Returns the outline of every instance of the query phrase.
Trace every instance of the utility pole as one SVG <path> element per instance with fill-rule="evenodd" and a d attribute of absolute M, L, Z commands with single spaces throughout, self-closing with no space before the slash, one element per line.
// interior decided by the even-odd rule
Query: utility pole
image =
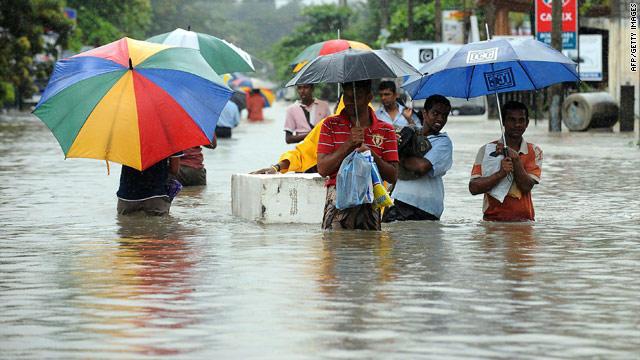
<path fill-rule="evenodd" d="M 551 94 L 550 116 L 548 128 L 549 132 L 561 132 L 561 113 L 563 86 L 562 84 L 552 85 L 550 90 Z M 563 0 L 552 0 L 552 23 L 551 46 L 557 50 L 562 52 L 562 8 Z"/>
<path fill-rule="evenodd" d="M 407 0 L 407 36 L 408 40 L 412 40 L 413 38 L 413 1 L 411 0 Z"/>
<path fill-rule="evenodd" d="M 442 23 L 441 25 L 442 16 L 441 1 L 439 0 L 435 0 L 434 6 L 435 18 L 434 26 L 435 28 L 435 42 L 441 42 L 442 40 Z"/>

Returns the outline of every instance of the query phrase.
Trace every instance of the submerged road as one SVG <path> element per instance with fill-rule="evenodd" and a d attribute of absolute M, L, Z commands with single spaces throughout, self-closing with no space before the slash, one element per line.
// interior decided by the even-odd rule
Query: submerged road
<path fill-rule="evenodd" d="M 442 221 L 386 224 L 381 232 L 323 232 L 315 225 L 261 225 L 231 216 L 230 177 L 235 172 L 248 172 L 274 163 L 286 148 L 283 131 L 285 102 L 264 111 L 269 120 L 262 124 L 242 123 L 231 139 L 222 139 L 217 150 L 204 150 L 209 186 L 183 191 L 175 201 L 169 217 L 149 219 L 137 217 L 117 218 L 115 208 L 120 165 L 113 164 L 109 177 L 103 161 L 65 158 L 50 131 L 38 120 L 29 116 L 0 119 L 0 250 L 0 346 L 2 358 L 188 358 L 333 359 L 497 358 L 630 359 L 640 354 L 640 202 L 640 156 L 632 135 L 603 132 L 547 134 L 547 123 L 531 124 L 524 137 L 544 149 L 542 183 L 533 189 L 536 223 L 500 224 L 481 222 L 482 198 L 470 196 L 467 186 L 472 163 L 479 146 L 498 137 L 499 127 L 495 121 L 465 121 L 451 118 L 445 129 L 454 141 L 454 166 L 444 179 L 447 192 Z"/>

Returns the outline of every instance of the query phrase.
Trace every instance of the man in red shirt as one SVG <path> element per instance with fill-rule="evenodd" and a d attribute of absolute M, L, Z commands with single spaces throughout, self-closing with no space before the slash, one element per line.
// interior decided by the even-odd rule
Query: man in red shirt
<path fill-rule="evenodd" d="M 320 175 L 329 177 L 326 182 L 327 192 L 323 222 L 323 229 L 347 229 L 380 230 L 380 210 L 374 210 L 371 204 L 365 204 L 342 210 L 337 209 L 335 205 L 336 193 L 336 175 L 344 158 L 354 150 L 360 152 L 370 150 L 380 172 L 382 179 L 390 183 L 395 183 L 397 177 L 398 165 L 397 139 L 393 126 L 378 119 L 368 105 L 373 97 L 371 86 L 371 80 L 364 80 L 353 83 L 342 84 L 345 108 L 340 114 L 326 118 L 322 125 L 317 151 L 317 167 Z"/>
<path fill-rule="evenodd" d="M 250 93 L 247 98 L 246 106 L 248 113 L 247 117 L 249 121 L 264 121 L 263 113 L 263 109 L 265 106 L 265 101 L 261 94 L 259 89 L 252 89 Z"/>
<path fill-rule="evenodd" d="M 183 155 L 180 162 L 180 166 L 178 174 L 174 177 L 184 186 L 199 186 L 206 185 L 206 170 L 204 166 L 204 159 L 201 146 L 196 146 L 191 148 L 190 148 L 183 151 Z M 215 149 L 217 146 L 217 139 L 214 134 L 213 141 L 208 145 L 203 145 L 210 149 Z"/>

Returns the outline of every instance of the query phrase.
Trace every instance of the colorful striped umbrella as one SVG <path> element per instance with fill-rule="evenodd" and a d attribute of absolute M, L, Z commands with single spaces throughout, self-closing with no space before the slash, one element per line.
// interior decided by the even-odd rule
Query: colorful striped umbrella
<path fill-rule="evenodd" d="M 145 169 L 172 154 L 190 147 L 211 143 L 217 120 L 232 92 L 222 84 L 222 80 L 205 61 L 197 50 L 151 43 L 124 38 L 117 41 L 57 62 L 52 77 L 33 113 L 51 129 L 61 146 L 66 157 L 102 159 L 123 164 L 141 170 Z"/>
<path fill-rule="evenodd" d="M 246 87 L 253 89 L 262 89 L 260 88 L 268 89 L 272 89 L 277 87 L 277 85 L 269 81 L 257 78 L 251 77 L 246 77 L 241 75 L 237 75 L 235 79 L 231 80 L 229 84 L 231 88 L 237 88 L 235 89 Z"/>
<path fill-rule="evenodd" d="M 265 107 L 270 107 L 273 103 L 274 102 L 276 97 L 272 90 L 264 88 L 257 88 L 257 90 L 259 90 L 260 95 L 264 98 L 265 102 Z M 238 90 L 243 90 L 247 95 L 251 94 L 249 93 L 255 88 L 247 87 L 239 87 Z"/>
<path fill-rule="evenodd" d="M 170 32 L 151 37 L 147 41 L 161 44 L 192 48 L 199 50 L 209 65 L 219 74 L 224 74 L 234 72 L 251 72 L 255 71 L 250 55 L 246 52 L 238 47 L 222 39 L 206 34 L 190 31 L 190 26 L 188 31 L 180 28 Z"/>
<path fill-rule="evenodd" d="M 366 50 L 372 50 L 369 46 L 363 43 L 356 41 L 341 39 L 334 39 L 313 44 L 303 50 L 290 64 L 294 68 L 293 73 L 297 72 L 309 62 L 319 56 L 330 54 L 349 49 Z"/>

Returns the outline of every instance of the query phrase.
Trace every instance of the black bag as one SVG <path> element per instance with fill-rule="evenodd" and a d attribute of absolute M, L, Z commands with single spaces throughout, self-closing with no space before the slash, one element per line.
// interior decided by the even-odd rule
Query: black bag
<path fill-rule="evenodd" d="M 423 135 L 414 128 L 409 126 L 405 126 L 398 132 L 398 152 L 400 159 L 398 178 L 402 180 L 411 180 L 419 178 L 420 176 L 402 166 L 402 159 L 408 157 L 413 156 L 421 158 L 433 147 L 427 137 Z"/>

